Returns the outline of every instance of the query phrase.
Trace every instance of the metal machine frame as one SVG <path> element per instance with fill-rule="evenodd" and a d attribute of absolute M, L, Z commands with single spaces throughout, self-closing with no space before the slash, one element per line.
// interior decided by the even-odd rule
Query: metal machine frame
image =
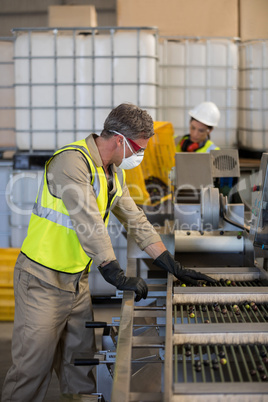
<path fill-rule="evenodd" d="M 195 287 L 182 287 L 170 273 L 166 279 L 159 279 L 158 292 L 155 285 L 148 280 L 148 304 L 144 308 L 134 304 L 134 295 L 130 292 L 124 292 L 119 331 L 111 402 L 146 401 L 162 401 L 166 402 L 189 401 L 222 401 L 227 399 L 235 402 L 241 398 L 245 401 L 264 401 L 268 396 L 268 388 L 266 380 L 268 373 L 267 361 L 268 351 L 268 287 L 268 273 L 261 265 L 251 259 L 246 258 L 245 244 L 253 242 L 259 232 L 256 225 L 261 220 L 260 213 L 267 209 L 266 194 L 260 194 L 262 190 L 266 191 L 265 182 L 268 160 L 268 154 L 265 154 L 262 161 L 260 175 L 261 179 L 256 190 L 257 210 L 253 211 L 254 221 L 249 234 L 244 237 L 243 250 L 239 252 L 243 257 L 238 264 L 225 265 L 225 261 L 221 264 L 207 265 L 199 258 L 200 254 L 196 253 L 188 260 L 190 268 L 193 260 L 200 271 L 218 280 L 217 286 Z M 138 348 L 149 351 L 155 348 L 159 364 L 162 364 L 161 374 L 152 368 L 149 376 L 144 367 L 144 380 L 158 385 L 155 392 L 153 386 L 149 383 L 147 391 L 141 382 L 140 392 L 132 390 L 132 381 L 136 373 L 135 368 L 134 351 Z M 150 337 L 145 334 L 136 336 L 134 328 L 136 317 L 154 317 L 156 335 Z M 128 241 L 128 263 L 127 276 L 137 275 L 139 258 L 146 258 L 133 242 Z M 204 354 L 212 359 L 218 359 L 217 372 L 210 363 L 209 369 L 205 367 Z M 226 366 L 221 366 L 218 356 L 219 350 L 228 355 Z M 189 318 L 190 307 L 195 313 L 193 318 Z M 222 259 L 220 248 L 215 255 Z M 261 247 L 261 256 L 264 257 L 265 247 Z M 197 372 L 196 367 L 197 359 L 201 362 Z M 213 309 L 218 306 L 222 306 L 220 311 Z M 205 233 L 208 237 L 216 234 Z M 210 318 L 211 322 L 207 323 L 206 317 Z M 186 356 L 188 347 L 190 355 Z M 171 251 L 174 246 L 170 242 Z M 159 382 L 162 388 L 159 392 Z M 229 287 L 231 281 L 235 283 Z M 256 369 L 251 371 L 250 366 Z M 266 223 L 266 217 L 262 222 Z"/>
<path fill-rule="evenodd" d="M 240 400 L 247 402 L 262 402 L 268 398 L 268 286 L 268 273 L 264 266 L 255 261 L 251 264 L 235 264 L 227 265 L 223 263 L 206 265 L 200 257 L 201 253 L 192 253 L 189 249 L 187 254 L 194 254 L 193 259 L 199 271 L 212 277 L 218 282 L 205 286 L 185 286 L 169 273 L 167 277 L 148 277 L 148 298 L 135 304 L 133 291 L 120 292 L 123 296 L 119 330 L 116 336 L 116 354 L 114 341 L 103 345 L 107 350 L 102 355 L 99 374 L 103 375 L 103 367 L 108 366 L 111 392 L 105 399 L 111 402 L 149 401 L 154 402 L 208 402 L 220 401 L 236 402 Z M 260 232 L 259 225 L 261 221 L 261 233 L 265 234 L 260 240 L 266 239 L 266 212 L 268 205 L 266 197 L 268 154 L 264 154 L 260 174 L 261 180 L 255 192 L 257 210 L 253 210 L 253 224 L 240 253 L 245 254 L 245 242 L 253 241 Z M 127 276 L 139 276 L 139 259 L 148 259 L 148 255 L 139 249 L 134 240 L 128 239 L 128 257 Z M 171 230 L 166 234 L 163 227 L 159 232 L 169 252 L 174 253 L 176 248 L 176 238 Z M 210 236 L 215 236 L 214 232 L 205 234 L 205 243 L 210 241 Z M 221 253 L 219 248 L 215 254 L 221 260 L 226 250 Z M 261 247 L 262 257 L 266 258 L 266 247 Z M 194 268 L 188 258 L 188 269 Z M 99 381 L 100 388 L 105 386 L 104 381 Z M 211 253 L 211 249 L 207 248 L 207 254 Z M 192 236 L 192 242 L 197 240 Z"/>

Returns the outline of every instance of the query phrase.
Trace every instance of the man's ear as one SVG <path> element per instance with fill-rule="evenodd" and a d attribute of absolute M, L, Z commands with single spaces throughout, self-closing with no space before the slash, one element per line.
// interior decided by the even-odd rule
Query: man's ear
<path fill-rule="evenodd" d="M 124 141 L 124 140 L 121 136 L 117 135 L 113 136 L 115 137 L 117 146 L 122 146 Z"/>

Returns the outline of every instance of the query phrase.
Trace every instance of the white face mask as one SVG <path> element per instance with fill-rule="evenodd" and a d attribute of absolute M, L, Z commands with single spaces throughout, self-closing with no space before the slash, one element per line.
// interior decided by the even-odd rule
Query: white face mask
<path fill-rule="evenodd" d="M 119 166 L 119 168 L 127 170 L 137 167 L 142 161 L 144 156 L 144 151 L 141 151 L 137 153 L 134 153 L 131 148 L 125 136 L 116 131 L 111 131 L 118 135 L 122 136 L 124 140 L 124 155 L 121 163 Z M 125 155 L 125 144 L 127 144 L 128 148 L 131 150 L 132 154 L 131 156 L 126 158 Z"/>
<path fill-rule="evenodd" d="M 142 161 L 144 156 L 144 151 L 140 152 L 138 153 L 140 154 L 134 154 L 127 158 L 124 157 L 120 165 L 119 164 L 119 168 L 127 170 L 130 169 L 137 167 Z"/>

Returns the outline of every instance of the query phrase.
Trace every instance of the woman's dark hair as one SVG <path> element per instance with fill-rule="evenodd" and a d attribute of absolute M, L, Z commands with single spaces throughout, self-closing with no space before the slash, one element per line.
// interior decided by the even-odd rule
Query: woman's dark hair
<path fill-rule="evenodd" d="M 195 121 L 199 122 L 199 121 L 195 119 L 192 117 L 191 116 L 190 122 Z M 209 128 L 207 129 L 213 129 L 213 126 L 209 126 L 205 125 Z M 204 124 L 203 122 L 202 124 Z"/>

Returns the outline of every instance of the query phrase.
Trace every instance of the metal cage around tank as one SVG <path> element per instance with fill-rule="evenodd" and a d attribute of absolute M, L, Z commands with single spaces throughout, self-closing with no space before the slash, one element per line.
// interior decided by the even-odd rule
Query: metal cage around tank
<path fill-rule="evenodd" d="M 158 52 L 157 29 L 149 27 L 130 28 L 110 27 L 91 28 L 87 27 L 77 28 L 44 28 L 14 29 L 15 40 L 14 46 L 16 116 L 16 138 L 17 148 L 21 151 L 34 151 L 53 150 L 73 141 L 84 138 L 91 132 L 101 133 L 104 120 L 112 108 L 123 102 L 130 102 L 148 110 L 155 121 L 157 117 L 157 99 L 158 81 L 157 74 Z"/>
<path fill-rule="evenodd" d="M 237 38 L 205 37 L 159 36 L 159 78 L 160 82 L 159 101 L 160 116 L 161 120 L 171 121 L 174 127 L 176 137 L 180 137 L 188 133 L 189 127 L 189 110 L 203 101 L 212 101 L 218 106 L 221 116 L 218 127 L 213 130 L 211 138 L 219 147 L 228 148 L 237 148 L 237 131 L 238 83 L 238 70 L 239 66 Z"/>

